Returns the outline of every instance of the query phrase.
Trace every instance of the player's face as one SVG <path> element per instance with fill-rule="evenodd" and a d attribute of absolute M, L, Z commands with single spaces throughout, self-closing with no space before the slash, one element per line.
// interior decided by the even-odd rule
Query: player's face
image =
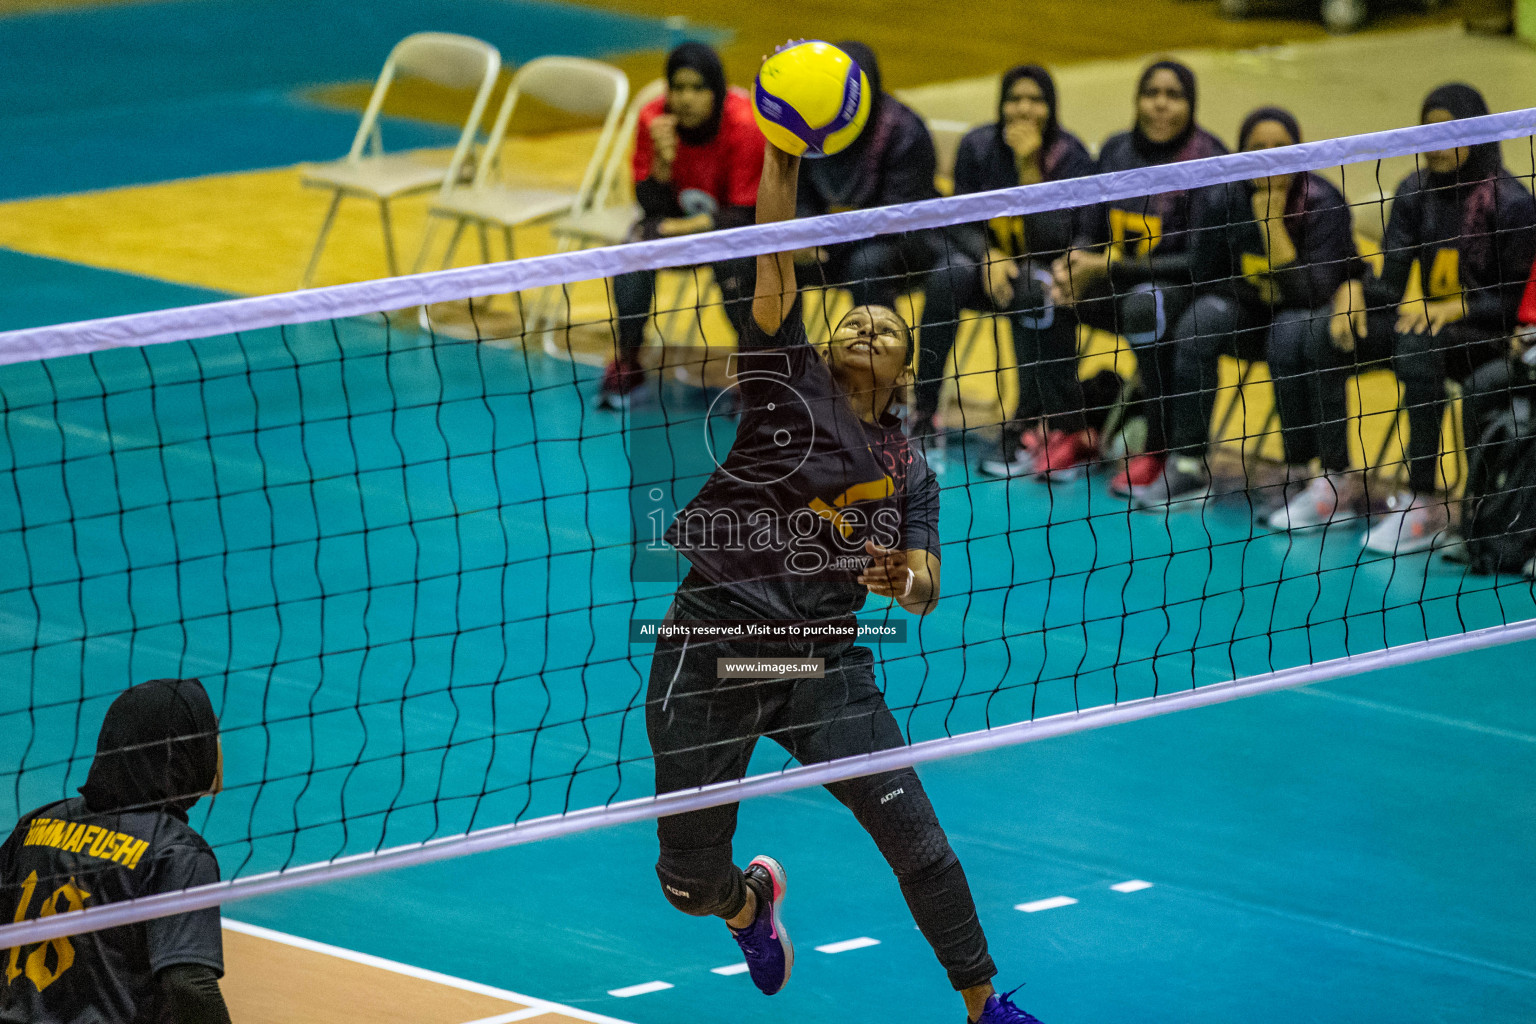
<path fill-rule="evenodd" d="M 1171 69 L 1159 68 L 1148 78 L 1137 98 L 1138 124 L 1143 134 L 1154 143 L 1166 143 L 1178 137 L 1190 122 L 1190 103 L 1178 78 Z"/>
<path fill-rule="evenodd" d="M 1272 149 L 1294 144 L 1294 140 L 1284 125 L 1278 121 L 1267 120 L 1257 123 L 1251 130 L 1244 147 L 1244 152 L 1251 152 Z M 1288 189 L 1294 176 L 1288 174 L 1252 179 L 1255 185 L 1283 191 Z"/>
<path fill-rule="evenodd" d="M 713 110 L 715 98 L 700 72 L 687 68 L 680 68 L 672 76 L 668 87 L 667 109 L 676 117 L 681 128 L 692 129 L 702 126 L 709 118 Z"/>
<path fill-rule="evenodd" d="M 895 386 L 906 369 L 909 329 L 900 316 L 886 306 L 857 306 L 841 320 L 833 333 L 829 350 L 829 360 L 835 374 L 846 390 L 856 391 Z"/>
<path fill-rule="evenodd" d="M 1452 149 L 1432 151 L 1424 154 L 1424 164 L 1431 173 L 1448 174 L 1458 170 L 1466 161 L 1470 153 L 1469 147 L 1457 147 Z M 1424 124 L 1444 123 L 1454 119 L 1452 114 L 1445 110 L 1431 110 L 1424 118 Z"/>
<path fill-rule="evenodd" d="M 1043 131 L 1049 117 L 1049 107 L 1040 85 L 1032 79 L 1026 77 L 1020 79 L 1010 86 L 1002 106 L 1002 115 L 1005 125 L 1020 122 L 1028 122 Z"/>
<path fill-rule="evenodd" d="M 217 759 L 214 780 L 208 792 L 210 796 L 217 796 L 224 789 L 224 761 L 221 737 L 217 741 Z"/>

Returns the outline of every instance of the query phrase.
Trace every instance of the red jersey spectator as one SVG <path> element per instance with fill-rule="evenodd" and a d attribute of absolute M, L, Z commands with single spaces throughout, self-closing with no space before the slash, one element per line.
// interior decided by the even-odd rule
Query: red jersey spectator
<path fill-rule="evenodd" d="M 635 191 L 643 214 L 633 233 L 635 238 L 671 237 L 752 223 L 765 143 L 753 117 L 750 99 L 743 90 L 727 87 L 719 56 L 706 44 L 691 42 L 674 48 L 666 63 L 667 93 L 641 110 L 634 156 Z M 622 408 L 645 375 L 637 360 L 655 289 L 655 271 L 635 271 L 614 279 L 618 353 L 605 374 L 599 408 Z M 747 258 L 723 260 L 713 265 L 714 276 L 722 291 L 727 315 L 736 328 L 750 311 L 756 263 Z"/>

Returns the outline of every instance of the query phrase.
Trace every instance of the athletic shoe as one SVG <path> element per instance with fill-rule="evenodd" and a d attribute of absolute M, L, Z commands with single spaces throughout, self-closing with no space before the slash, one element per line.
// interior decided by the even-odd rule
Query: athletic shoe
<path fill-rule="evenodd" d="M 1036 455 L 1033 466 L 1033 473 L 1041 478 L 1062 481 L 1076 479 L 1086 474 L 1088 470 L 1100 457 L 1097 434 L 1092 431 L 1051 431 L 1043 448 Z"/>
<path fill-rule="evenodd" d="M 1131 456 L 1128 460 L 1126 469 L 1111 479 L 1109 489 L 1114 496 L 1125 498 L 1130 497 L 1134 487 L 1145 486 L 1161 476 L 1167 459 L 1166 453 L 1159 452 Z"/>
<path fill-rule="evenodd" d="M 1005 427 L 1005 434 L 996 457 L 982 460 L 979 464 L 980 471 L 986 475 L 1002 478 L 1011 478 L 1035 473 L 1037 459 L 1047 443 L 1045 435 L 1037 428 L 1031 428 L 1015 440 L 1008 435 Z"/>
<path fill-rule="evenodd" d="M 1356 511 L 1349 493 L 1351 489 L 1336 476 L 1329 474 L 1314 479 L 1284 506 L 1274 511 L 1265 522 L 1268 527 L 1276 531 L 1297 530 L 1329 525 L 1354 518 Z"/>
<path fill-rule="evenodd" d="M 1200 459 L 1188 456 L 1176 456 L 1166 462 L 1162 473 L 1149 483 L 1131 487 L 1129 496 L 1133 506 L 1140 508 L 1168 508 L 1176 504 L 1205 498 L 1209 495 L 1211 483 L 1209 475 Z"/>
<path fill-rule="evenodd" d="M 1363 545 L 1366 550 L 1390 554 L 1408 554 L 1430 549 L 1449 527 L 1448 513 L 1444 502 L 1430 496 L 1402 493 L 1389 498 L 1387 514 L 1381 516 L 1366 534 Z"/>
<path fill-rule="evenodd" d="M 981 460 L 978 468 L 985 475 L 1001 478 L 1010 478 L 1031 475 L 1034 471 L 1034 458 L 1024 448 L 1018 448 L 1011 458 L 1003 458 L 1000 452 L 998 457 Z"/>
<path fill-rule="evenodd" d="M 742 951 L 753 982 L 765 995 L 773 995 L 782 989 L 789 979 L 794 959 L 793 946 L 781 920 L 780 913 L 787 886 L 784 869 L 774 858 L 758 855 L 744 872 L 746 884 L 753 890 L 757 900 L 756 916 L 752 923 L 740 931 L 729 929 Z"/>
<path fill-rule="evenodd" d="M 1005 995 L 993 995 L 986 1001 L 982 1014 L 974 1024 L 1042 1024 L 1037 1018 L 1018 1007 L 1011 1000 L 1012 992 Z"/>
<path fill-rule="evenodd" d="M 596 404 L 597 409 L 615 411 L 630 408 L 634 392 L 644 383 L 646 376 L 645 370 L 636 362 L 622 362 L 616 359 L 610 362 L 605 369 L 600 394 Z"/>

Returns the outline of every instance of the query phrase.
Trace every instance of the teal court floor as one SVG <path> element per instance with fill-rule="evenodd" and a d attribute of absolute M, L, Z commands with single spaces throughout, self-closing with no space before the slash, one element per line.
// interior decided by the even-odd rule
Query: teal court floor
<path fill-rule="evenodd" d="M 660 617 L 669 587 L 628 581 L 631 449 L 658 418 L 641 411 L 628 426 L 588 410 L 593 371 L 511 349 L 442 341 L 368 322 L 347 321 L 0 368 L 7 486 L 0 511 L 0 674 L 26 684 L 5 688 L 2 811 L 12 815 L 80 783 L 104 706 L 126 678 L 201 675 L 223 713 L 229 788 L 200 818 L 229 878 L 650 792 L 643 720 L 647 649 L 626 643 L 629 617 Z M 1526 877 L 1536 841 L 1529 781 L 1536 766 L 1536 719 L 1522 647 L 1510 647 L 928 766 L 923 774 L 968 871 L 1003 977 L 1045 1021 L 1525 1021 L 1536 992 L 1536 903 Z M 1472 577 L 1439 560 L 1364 558 L 1355 533 L 1287 538 L 1256 531 L 1232 508 L 1129 516 L 1094 478 L 1054 491 L 971 478 L 955 463 L 944 474 L 945 602 L 905 644 L 884 650 L 887 697 L 914 741 L 1531 616 L 1531 587 L 1510 577 Z M 735 949 L 720 925 L 678 916 L 656 891 L 652 828 L 641 824 L 238 904 L 233 918 L 645 1024 L 728 1015 L 743 1021 L 945 1019 L 956 1007 L 874 848 L 837 804 L 818 791 L 755 801 L 743 811 L 739 853 L 774 852 L 791 870 L 790 922 L 802 953 L 791 988 L 769 1001 L 728 973 Z M 682 490 L 706 466 L 679 434 L 670 475 Z M 695 431 L 703 405 L 674 394 L 665 410 L 676 431 Z M 753 770 L 776 770 L 784 755 L 764 744 Z"/>
<path fill-rule="evenodd" d="M 0 368 L 0 731 L 0 820 L 62 795 L 82 782 L 104 707 L 127 680 L 197 674 L 210 684 L 226 730 L 229 790 L 197 815 L 229 878 L 650 792 L 642 703 L 649 651 L 624 641 L 628 619 L 661 614 L 669 588 L 629 582 L 635 440 L 659 429 L 641 414 L 629 430 L 590 411 L 591 371 L 504 348 L 443 343 L 358 320 Z M 1536 1000 L 1536 709 L 1525 644 L 931 765 L 922 774 L 968 873 L 1006 987 L 1048 1024 L 1439 1021 L 1529 1023 Z M 952 463 L 944 476 L 945 601 L 907 643 L 884 650 L 883 682 L 912 739 L 924 739 L 1530 617 L 1536 598 L 1521 579 L 1468 576 L 1436 558 L 1364 559 L 1355 532 L 1287 538 L 1256 531 L 1231 507 L 1133 517 L 1106 495 L 1101 477 L 1058 490 L 979 480 Z M 643 1024 L 722 1019 L 756 1022 L 959 1020 L 958 1006 L 870 841 L 825 793 L 809 790 L 744 807 L 738 853 L 773 852 L 790 870 L 789 923 L 801 951 L 791 987 L 770 1000 L 751 989 L 722 926 L 679 916 L 659 895 L 652 827 L 638 824 L 233 905 L 231 918 Z M 371 77 L 387 43 L 420 26 L 496 32 L 509 59 L 543 51 L 550 37 L 653 50 L 668 39 L 662 23 L 526 3 L 324 5 L 310 33 L 284 30 L 289 4 L 141 4 L 4 21 L 0 62 L 9 67 L 4 133 L 15 142 L 3 199 L 330 158 L 346 147 L 356 118 L 296 99 L 318 60 L 328 81 Z M 210 300 L 209 291 L 0 252 L 0 330 Z M 163 65 L 81 59 L 82 76 L 43 56 L 68 44 L 85 56 L 159 34 L 183 49 Z M 252 59 L 232 62 L 185 28 L 200 18 L 244 18 Z M 679 443 L 676 461 L 641 460 L 641 477 L 687 483 L 708 468 Z M 441 129 L 403 121 L 402 137 L 433 145 Z M 765 744 L 753 771 L 785 763 Z M 702 413 L 680 397 L 684 431 Z"/>

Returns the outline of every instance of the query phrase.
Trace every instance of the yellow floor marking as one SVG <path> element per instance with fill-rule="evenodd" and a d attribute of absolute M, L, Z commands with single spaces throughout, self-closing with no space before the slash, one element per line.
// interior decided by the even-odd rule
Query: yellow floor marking
<path fill-rule="evenodd" d="M 278 168 L 0 204 L 0 245 L 29 253 L 242 295 L 274 293 L 297 288 L 324 214 L 330 193 L 301 186 L 298 168 Z M 386 266 L 377 206 L 367 200 L 344 200 L 321 264 L 316 286 L 385 277 Z M 538 168 L 524 177 L 531 182 L 576 188 L 597 134 L 584 131 L 509 140 L 502 161 L 510 168 Z M 421 244 L 429 199 L 418 195 L 392 204 L 397 251 L 407 273 Z M 547 230 L 529 228 L 518 232 L 519 255 L 549 252 L 553 247 Z M 458 266 L 479 261 L 477 241 L 470 236 L 460 248 Z M 493 239 L 493 259 L 506 258 L 499 236 Z M 446 152 L 434 154 L 446 164 Z"/>

